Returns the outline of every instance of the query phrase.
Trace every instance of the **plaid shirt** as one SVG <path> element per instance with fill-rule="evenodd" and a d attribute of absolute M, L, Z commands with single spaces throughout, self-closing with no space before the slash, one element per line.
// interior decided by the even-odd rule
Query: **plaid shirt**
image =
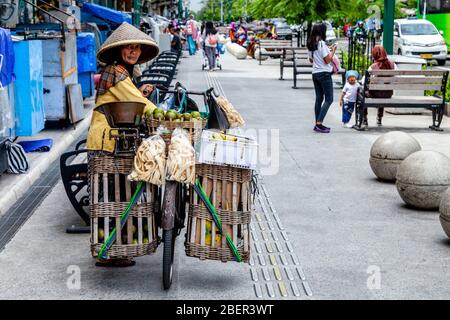
<path fill-rule="evenodd" d="M 124 80 L 130 76 L 126 68 L 120 65 L 107 65 L 103 70 L 101 74 L 100 80 L 97 87 L 97 93 L 96 98 L 101 95 L 105 94 L 110 88 L 114 86 L 119 82 Z"/>

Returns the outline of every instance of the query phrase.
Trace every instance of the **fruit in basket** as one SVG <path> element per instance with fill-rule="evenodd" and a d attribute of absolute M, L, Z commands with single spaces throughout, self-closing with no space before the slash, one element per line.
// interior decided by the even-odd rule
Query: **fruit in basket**
<path fill-rule="evenodd" d="M 153 112 L 149 109 L 147 111 L 146 109 L 145 115 L 147 118 L 151 118 L 153 116 Z"/>
<path fill-rule="evenodd" d="M 174 119 L 173 122 L 182 122 L 182 120 L 177 118 L 178 119 Z"/>
<path fill-rule="evenodd" d="M 100 241 L 104 239 L 104 234 L 105 236 L 104 229 L 100 228 L 99 228 L 98 231 L 98 240 Z"/>
<path fill-rule="evenodd" d="M 160 120 L 164 119 L 164 110 L 158 108 L 153 111 L 153 116 L 155 119 L 159 119 Z"/>
<path fill-rule="evenodd" d="M 190 121 L 191 119 L 191 114 L 187 113 L 184 113 L 182 116 L 185 122 L 186 121 Z"/>
<path fill-rule="evenodd" d="M 175 111 L 171 110 L 167 111 L 165 118 L 167 120 L 172 121 L 176 119 L 177 119 L 177 113 Z"/>
<path fill-rule="evenodd" d="M 191 118 L 196 119 L 201 119 L 201 115 L 200 112 L 196 111 L 194 111 L 190 113 L 191 117 Z"/>
<path fill-rule="evenodd" d="M 149 244 L 149 239 L 147 238 L 143 238 L 143 243 L 145 244 Z"/>
<path fill-rule="evenodd" d="M 133 239 L 132 243 L 133 245 L 137 245 L 138 243 L 138 239 Z"/>
<path fill-rule="evenodd" d="M 216 140 L 230 141 L 234 142 L 238 141 L 238 138 L 236 136 L 228 135 L 221 133 L 215 132 L 217 133 L 213 133 L 212 138 Z"/>

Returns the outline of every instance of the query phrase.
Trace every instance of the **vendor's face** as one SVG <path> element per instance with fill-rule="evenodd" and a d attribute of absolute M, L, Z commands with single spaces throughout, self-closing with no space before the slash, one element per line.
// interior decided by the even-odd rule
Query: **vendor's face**
<path fill-rule="evenodd" d="M 140 44 L 129 44 L 131 45 L 124 46 L 121 51 L 122 60 L 126 63 L 133 65 L 137 63 L 141 54 L 141 48 Z"/>

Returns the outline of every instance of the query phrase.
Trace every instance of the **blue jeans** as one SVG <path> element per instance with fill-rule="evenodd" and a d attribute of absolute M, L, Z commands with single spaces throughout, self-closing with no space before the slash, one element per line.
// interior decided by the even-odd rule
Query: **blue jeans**
<path fill-rule="evenodd" d="M 325 72 L 319 73 L 313 73 L 313 80 L 315 91 L 316 96 L 315 109 L 315 116 L 316 122 L 322 123 L 327 113 L 329 108 L 333 102 L 333 84 L 332 77 L 331 73 Z"/>
<path fill-rule="evenodd" d="M 349 122 L 350 122 L 355 106 L 356 103 L 354 102 L 344 102 L 342 109 L 342 122 L 346 124 Z"/>

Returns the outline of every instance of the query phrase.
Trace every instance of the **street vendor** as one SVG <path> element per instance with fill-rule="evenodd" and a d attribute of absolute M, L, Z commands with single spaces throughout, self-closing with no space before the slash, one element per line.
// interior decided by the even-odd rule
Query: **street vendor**
<path fill-rule="evenodd" d="M 115 148 L 115 140 L 109 136 L 110 127 L 100 105 L 115 102 L 124 102 L 128 101 L 145 103 L 144 113 L 148 110 L 152 111 L 157 107 L 146 98 L 153 92 L 153 87 L 149 83 L 137 88 L 133 82 L 133 77 L 136 65 L 144 63 L 156 57 L 159 51 L 158 47 L 151 37 L 141 31 L 128 23 L 124 22 L 120 27 L 113 32 L 100 49 L 97 55 L 97 59 L 102 63 L 106 64 L 102 71 L 98 85 L 97 84 L 96 105 L 93 113 L 88 135 L 86 148 L 90 150 L 114 152 Z"/>

